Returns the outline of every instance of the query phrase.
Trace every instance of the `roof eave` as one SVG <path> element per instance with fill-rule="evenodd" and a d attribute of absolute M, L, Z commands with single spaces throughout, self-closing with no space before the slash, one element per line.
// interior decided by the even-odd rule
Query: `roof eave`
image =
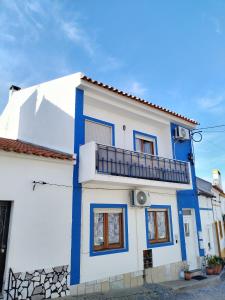
<path fill-rule="evenodd" d="M 91 78 L 84 75 L 82 77 L 81 75 L 81 80 L 85 80 L 84 81 L 92 84 L 112 92 L 130 99 L 137 102 L 142 103 L 142 104 L 157 110 L 173 116 L 183 121 L 187 122 L 193 126 L 199 125 L 200 124 L 196 121 L 181 115 L 175 112 L 168 109 L 164 108 L 160 106 L 147 101 L 147 100 L 137 97 L 128 93 L 126 93 L 113 87 L 97 81 L 92 79 Z"/>

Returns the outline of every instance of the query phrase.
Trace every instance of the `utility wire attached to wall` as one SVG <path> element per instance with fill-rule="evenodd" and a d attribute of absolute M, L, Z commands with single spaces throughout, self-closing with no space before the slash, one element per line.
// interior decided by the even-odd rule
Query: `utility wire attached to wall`
<path fill-rule="evenodd" d="M 134 189 L 130 188 L 113 188 L 95 187 L 91 187 L 83 186 L 81 187 L 73 187 L 75 189 L 93 190 L 114 191 L 131 191 Z M 72 186 L 68 185 L 60 184 L 51 183 L 43 181 L 33 181 L 33 191 L 34 191 L 37 185 L 47 185 L 61 187 L 72 188 Z M 153 194 L 157 194 L 173 196 L 175 194 L 173 193 L 162 192 L 156 191 L 152 191 L 149 193 Z M 142 190 L 144 190 L 143 188 Z"/>
<path fill-rule="evenodd" d="M 72 186 L 70 185 L 59 184 L 46 182 L 44 181 L 35 181 L 31 182 L 33 183 L 33 191 L 34 191 L 37 185 L 48 185 L 52 186 L 63 187 L 72 188 Z"/>

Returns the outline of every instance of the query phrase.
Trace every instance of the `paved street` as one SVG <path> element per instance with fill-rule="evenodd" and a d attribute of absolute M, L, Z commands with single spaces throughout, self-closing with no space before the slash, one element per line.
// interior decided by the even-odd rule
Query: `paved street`
<path fill-rule="evenodd" d="M 106 294 L 94 294 L 83 296 L 69 297 L 65 297 L 64 300 L 225 300 L 225 281 L 220 280 L 210 283 L 205 286 L 203 281 L 199 284 L 201 285 L 197 287 L 189 287 L 182 290 L 175 291 L 169 288 L 162 286 L 158 284 L 149 284 L 139 288 L 128 289 L 124 290 L 113 291 Z"/>

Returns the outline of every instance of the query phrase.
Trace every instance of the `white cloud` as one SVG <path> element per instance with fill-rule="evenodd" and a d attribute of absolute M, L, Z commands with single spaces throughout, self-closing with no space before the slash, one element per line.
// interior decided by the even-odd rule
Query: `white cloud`
<path fill-rule="evenodd" d="M 45 14 L 41 6 L 40 7 L 40 3 L 38 1 L 34 1 L 28 0 L 30 1 L 25 1 L 24 3 L 26 6 L 27 10 L 29 10 L 35 13 L 41 14 Z"/>
<path fill-rule="evenodd" d="M 96 47 L 94 43 L 88 35 L 80 25 L 76 22 L 61 21 L 61 27 L 63 31 L 67 37 L 69 39 L 75 44 L 84 48 L 87 53 L 91 56 L 93 56 L 95 52 L 95 49 Z"/>
<path fill-rule="evenodd" d="M 220 35 L 221 33 L 222 35 L 222 27 L 220 22 L 218 18 L 215 17 L 211 17 L 211 20 L 215 28 L 215 32 Z"/>
<path fill-rule="evenodd" d="M 1 73 L 5 75 L 0 79 L 0 101 L 5 102 L 8 96 L 8 87 L 12 84 L 17 84 L 23 86 L 28 86 L 37 82 L 47 80 L 56 76 L 61 76 L 78 71 L 71 62 L 66 54 L 67 49 L 65 49 L 65 55 L 59 55 L 55 53 L 51 56 L 46 52 L 46 54 L 49 58 L 48 64 L 37 64 L 42 61 L 45 52 L 50 44 L 50 37 L 47 44 L 42 43 L 47 36 L 51 36 L 52 40 L 58 42 L 58 40 L 63 38 L 67 40 L 68 49 L 72 48 L 73 51 L 80 47 L 88 64 L 92 64 L 98 72 L 106 72 L 118 70 L 122 65 L 121 61 L 116 58 L 101 45 L 98 42 L 97 30 L 86 25 L 86 16 L 76 11 L 69 11 L 64 3 L 59 1 L 52 1 L 49 5 L 49 2 L 32 0 L 16 1 L 0 0 L 1 5 L 0 14 L 0 41 L 1 47 L 0 51 Z M 34 49 L 40 49 L 37 60 L 33 59 L 33 47 Z M 57 65 L 55 62 L 57 58 Z M 2 105 L 0 104 L 0 110 Z"/>
<path fill-rule="evenodd" d="M 17 30 L 20 29 L 20 41 L 26 41 L 31 39 L 34 40 L 38 40 L 41 32 L 40 32 L 43 28 L 42 23 L 38 20 L 39 14 L 43 14 L 43 12 L 38 4 L 33 1 L 22 1 L 24 2 L 16 1 L 10 1 L 2 0 L 2 7 L 5 7 L 1 11 L 0 16 L 1 38 L 4 41 L 9 41 L 9 36 L 13 37 L 18 40 L 18 35 Z"/>
<path fill-rule="evenodd" d="M 103 57 L 102 56 L 101 65 L 99 68 L 100 71 L 105 72 L 116 70 L 117 70 L 123 66 L 123 64 L 118 58 L 108 55 L 110 56 Z"/>
<path fill-rule="evenodd" d="M 225 93 L 223 93 L 219 95 L 211 95 L 199 98 L 198 100 L 197 98 L 197 102 L 200 108 L 209 112 L 214 113 L 223 113 L 224 111 Z"/>
<path fill-rule="evenodd" d="M 14 35 L 9 33 L 1 32 L 0 33 L 0 40 L 3 40 L 7 42 L 12 42 L 16 41 L 16 39 Z"/>
<path fill-rule="evenodd" d="M 147 88 L 143 86 L 143 84 L 137 81 L 132 81 L 128 87 L 127 90 L 132 94 L 139 96 L 144 96 L 148 90 Z"/>

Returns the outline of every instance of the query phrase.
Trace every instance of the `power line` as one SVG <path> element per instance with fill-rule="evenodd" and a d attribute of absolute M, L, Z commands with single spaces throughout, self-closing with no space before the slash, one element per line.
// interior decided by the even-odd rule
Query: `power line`
<path fill-rule="evenodd" d="M 197 131 L 207 129 L 217 128 L 221 127 L 225 127 L 225 124 L 220 124 L 222 125 L 217 125 L 205 127 L 195 129 L 192 131 Z"/>
<path fill-rule="evenodd" d="M 86 186 L 76 187 L 76 186 L 74 187 L 70 185 L 59 184 L 42 181 L 34 181 L 32 182 L 33 186 L 33 192 L 35 189 L 37 184 L 38 185 L 46 185 L 59 187 L 63 187 L 76 189 L 93 190 L 111 191 L 131 191 L 134 189 L 130 188 L 116 188 L 98 187 L 90 187 Z M 173 196 L 176 194 L 172 193 L 162 192 L 151 191 L 149 192 L 153 194 L 157 194 Z M 144 187 L 143 190 L 146 190 Z M 147 191 L 149 191 L 148 188 Z"/>
<path fill-rule="evenodd" d="M 225 130 L 216 130 L 214 131 L 205 131 L 201 132 L 205 134 L 206 133 L 214 133 L 225 132 Z"/>

